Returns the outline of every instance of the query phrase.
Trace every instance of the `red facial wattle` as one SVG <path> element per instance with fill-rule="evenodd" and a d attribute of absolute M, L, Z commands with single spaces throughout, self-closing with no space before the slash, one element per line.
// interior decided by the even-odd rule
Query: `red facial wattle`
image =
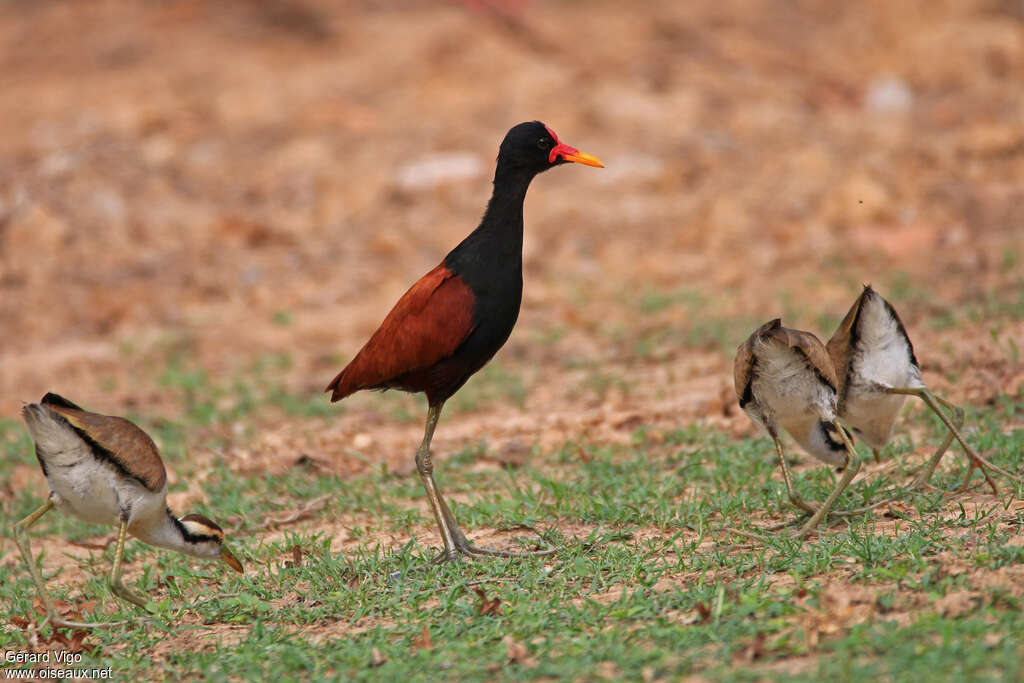
<path fill-rule="evenodd" d="M 551 150 L 549 154 L 549 163 L 554 163 L 559 153 L 566 147 L 560 143 L 557 134 L 549 127 L 545 125 L 545 127 L 555 144 L 555 145 Z"/>
<path fill-rule="evenodd" d="M 546 126 L 545 127 L 555 144 L 552 148 L 549 154 L 549 163 L 555 163 L 559 156 L 565 161 L 579 163 L 596 167 L 603 167 L 603 163 L 595 157 L 586 153 L 581 152 L 577 149 L 560 142 L 557 135 L 550 127 Z"/>

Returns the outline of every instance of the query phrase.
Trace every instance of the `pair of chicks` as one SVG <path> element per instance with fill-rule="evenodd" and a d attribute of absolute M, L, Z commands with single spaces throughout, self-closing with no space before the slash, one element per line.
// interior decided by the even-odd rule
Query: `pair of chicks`
<path fill-rule="evenodd" d="M 999 492 L 987 469 L 1018 479 L 981 458 L 965 441 L 960 432 L 964 417 L 962 409 L 929 391 L 924 384 L 912 344 L 894 307 L 867 285 L 826 345 L 810 332 L 786 329 L 778 318 L 761 326 L 738 348 L 734 371 L 735 388 L 742 410 L 773 439 L 790 501 L 811 516 L 796 535 L 803 538 L 823 520 L 861 466 L 852 441 L 855 433 L 876 453 L 891 440 L 893 424 L 907 396 L 916 396 L 938 415 L 949 432 L 930 460 L 907 488 L 912 490 L 925 486 L 954 438 L 959 442 L 970 459 L 970 468 L 962 488 L 966 486 L 975 468 L 981 468 L 994 492 Z M 796 492 L 780 439 L 780 430 L 787 431 L 800 446 L 815 458 L 844 470 L 831 494 L 819 507 L 806 503 Z"/>

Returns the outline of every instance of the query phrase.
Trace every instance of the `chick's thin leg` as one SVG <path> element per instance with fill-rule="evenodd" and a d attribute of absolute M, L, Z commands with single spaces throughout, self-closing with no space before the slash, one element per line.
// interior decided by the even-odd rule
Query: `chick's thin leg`
<path fill-rule="evenodd" d="M 971 461 L 967 479 L 961 489 L 965 487 L 974 469 L 981 469 L 988 483 L 995 495 L 999 495 L 999 490 L 989 473 L 991 470 L 1020 483 L 1024 483 L 1023 479 L 995 465 L 982 457 L 971 447 L 964 440 L 958 428 L 940 408 L 940 404 L 949 408 L 962 427 L 962 409 L 947 401 L 934 395 L 927 388 L 888 388 L 887 392 L 892 394 L 916 396 L 922 400 L 931 410 L 935 412 L 967 454 Z"/>
<path fill-rule="evenodd" d="M 127 533 L 127 521 L 122 520 L 119 529 L 114 562 L 109 580 L 109 588 L 118 596 L 141 607 L 145 608 L 147 603 L 145 599 L 129 590 L 122 582 L 123 560 L 124 549 Z"/>
<path fill-rule="evenodd" d="M 72 629 L 110 627 L 120 625 L 126 622 L 92 623 L 67 621 L 60 616 L 53 601 L 50 597 L 43 578 L 32 556 L 27 532 L 30 527 L 44 515 L 55 507 L 51 498 L 26 517 L 14 525 L 14 538 L 27 565 L 40 597 L 45 607 L 47 615 L 43 623 L 48 623 L 55 628 L 74 628 Z"/>
<path fill-rule="evenodd" d="M 861 464 L 853 446 L 850 442 L 843 427 L 836 419 L 832 422 L 841 438 L 847 451 L 848 457 L 848 463 L 839 481 L 828 497 L 797 534 L 796 538 L 805 538 L 825 517 L 836 501 L 858 472 Z"/>

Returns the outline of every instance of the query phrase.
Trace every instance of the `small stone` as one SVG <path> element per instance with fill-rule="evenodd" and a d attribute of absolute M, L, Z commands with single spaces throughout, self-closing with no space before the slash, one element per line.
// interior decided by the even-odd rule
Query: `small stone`
<path fill-rule="evenodd" d="M 475 178 L 483 171 L 483 164 L 476 155 L 468 153 L 443 153 L 422 157 L 400 168 L 395 182 L 404 190 L 419 190 L 428 189 L 441 185 Z"/>
<path fill-rule="evenodd" d="M 889 75 L 875 79 L 867 87 L 864 99 L 864 106 L 867 111 L 873 114 L 897 114 L 906 112 L 912 107 L 914 99 L 913 93 L 909 85 L 902 79 L 896 76 Z"/>

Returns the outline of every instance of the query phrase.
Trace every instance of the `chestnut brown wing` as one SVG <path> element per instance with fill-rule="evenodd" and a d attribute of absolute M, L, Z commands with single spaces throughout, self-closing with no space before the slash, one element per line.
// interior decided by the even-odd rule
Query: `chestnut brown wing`
<path fill-rule="evenodd" d="M 827 350 L 835 370 L 838 383 L 837 387 L 840 403 L 844 402 L 849 372 L 854 350 L 855 340 L 854 336 L 861 310 L 867 298 L 874 293 L 870 286 L 866 285 L 845 316 L 827 343 Z"/>
<path fill-rule="evenodd" d="M 369 340 L 353 359 L 325 389 L 332 392 L 331 401 L 337 401 L 361 389 L 386 387 L 389 382 L 405 374 L 424 370 L 453 354 L 472 332 L 475 296 L 467 284 L 441 264 L 422 277 L 402 296 Z"/>
<path fill-rule="evenodd" d="M 98 456 L 108 460 L 123 473 L 136 479 L 154 493 L 162 490 L 166 482 L 166 471 L 156 445 L 144 431 L 132 422 L 120 417 L 103 415 L 86 411 L 56 394 L 48 393 L 41 402 L 43 406 L 64 418 L 79 435 L 91 446 Z"/>
<path fill-rule="evenodd" d="M 813 371 L 835 391 L 837 385 L 836 372 L 825 346 L 816 335 L 809 332 L 782 327 L 780 325 L 768 331 L 768 335 L 785 344 L 805 357 Z"/>

